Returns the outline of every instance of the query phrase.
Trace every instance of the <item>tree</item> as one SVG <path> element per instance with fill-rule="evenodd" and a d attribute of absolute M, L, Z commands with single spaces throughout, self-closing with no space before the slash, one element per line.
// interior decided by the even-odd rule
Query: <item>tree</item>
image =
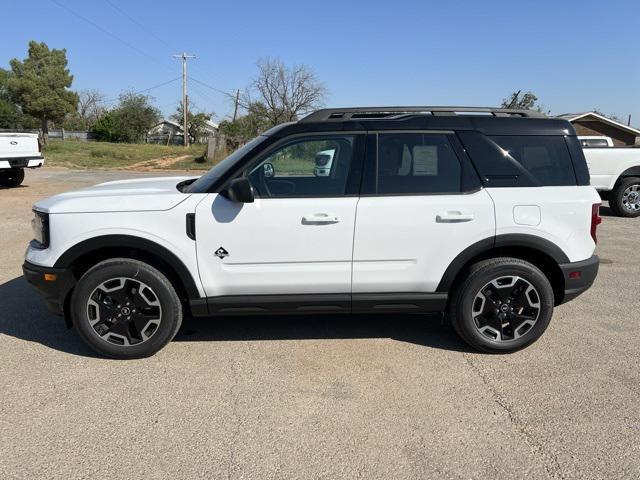
<path fill-rule="evenodd" d="M 160 111 L 152 105 L 153 98 L 148 96 L 131 92 L 125 92 L 119 96 L 119 103 L 116 109 L 111 112 L 117 131 L 117 140 L 122 142 L 133 143 L 138 143 L 142 141 L 150 128 L 157 124 L 160 118 Z"/>
<path fill-rule="evenodd" d="M 124 92 L 119 97 L 119 103 L 117 107 L 108 111 L 103 111 L 91 130 L 95 135 L 97 140 L 102 141 L 137 143 L 143 141 L 147 133 L 160 120 L 160 111 L 152 105 L 153 98 L 148 96 L 131 92 Z"/>
<path fill-rule="evenodd" d="M 223 120 L 219 125 L 219 131 L 225 136 L 227 148 L 234 150 L 266 130 L 271 126 L 266 118 L 264 113 L 257 114 L 261 107 L 260 105 L 254 105 L 247 114 L 237 117 L 236 121 Z"/>
<path fill-rule="evenodd" d="M 268 58 L 257 61 L 258 75 L 242 96 L 241 105 L 247 112 L 258 118 L 263 118 L 269 126 L 297 120 L 302 115 L 319 108 L 322 104 L 327 93 L 326 87 L 318 80 L 313 72 L 305 65 L 285 66 L 281 60 Z"/>
<path fill-rule="evenodd" d="M 542 111 L 542 107 L 537 103 L 538 97 L 533 93 L 529 91 L 521 95 L 521 90 L 516 91 L 518 92 L 513 92 L 510 96 L 502 100 L 501 107 L 513 109 Z"/>
<path fill-rule="evenodd" d="M 29 129 L 38 128 L 40 122 L 35 118 L 29 115 L 24 114 L 12 98 L 8 88 L 8 82 L 11 72 L 0 69 L 0 128 L 19 129 Z"/>
<path fill-rule="evenodd" d="M 104 113 L 96 122 L 91 130 L 94 134 L 97 141 L 114 142 L 119 141 L 119 128 L 112 112 L 109 111 Z"/>
<path fill-rule="evenodd" d="M 76 110 L 78 102 L 78 97 L 76 93 L 68 90 L 74 80 L 67 67 L 66 49 L 50 49 L 45 43 L 29 42 L 28 56 L 23 62 L 16 59 L 10 60 L 11 70 L 7 83 L 9 93 L 23 113 L 40 119 L 44 142 L 48 141 L 48 121 L 62 121 L 67 114 Z"/>
<path fill-rule="evenodd" d="M 187 122 L 188 134 L 192 142 L 193 141 L 197 141 L 205 136 L 207 132 L 207 123 L 213 115 L 213 113 L 207 113 L 203 112 L 193 113 L 196 109 L 195 105 L 189 100 L 187 102 L 188 109 Z M 179 103 L 174 114 L 172 114 L 170 118 L 180 125 L 184 125 L 184 119 L 183 104 Z"/>
<path fill-rule="evenodd" d="M 83 90 L 78 93 L 79 98 L 77 110 L 65 118 L 63 126 L 67 129 L 74 130 L 90 130 L 106 110 L 104 103 L 105 95 L 98 90 Z"/>

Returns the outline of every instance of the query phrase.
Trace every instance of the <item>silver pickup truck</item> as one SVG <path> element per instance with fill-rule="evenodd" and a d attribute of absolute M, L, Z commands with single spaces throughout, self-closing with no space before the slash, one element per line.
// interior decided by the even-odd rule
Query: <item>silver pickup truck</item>
<path fill-rule="evenodd" d="M 27 133 L 0 133 L 0 186 L 9 187 L 17 187 L 23 182 L 25 174 L 24 168 L 38 168 L 42 166 L 44 162 L 44 158 L 42 157 L 41 146 L 37 134 Z"/>

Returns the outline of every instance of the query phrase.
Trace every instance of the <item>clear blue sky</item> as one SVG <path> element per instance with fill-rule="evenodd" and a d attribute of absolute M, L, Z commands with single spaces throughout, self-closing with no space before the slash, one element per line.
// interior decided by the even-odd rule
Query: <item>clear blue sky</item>
<path fill-rule="evenodd" d="M 25 58 L 28 40 L 44 41 L 51 47 L 66 48 L 75 89 L 99 89 L 112 99 L 125 89 L 142 90 L 179 77 L 180 65 L 170 54 L 186 51 L 198 55 L 190 64 L 192 77 L 225 92 L 245 87 L 255 73 L 255 61 L 263 56 L 279 57 L 288 64 L 303 63 L 311 67 L 329 89 L 328 106 L 435 104 L 496 105 L 511 92 L 519 89 L 535 91 L 544 106 L 554 114 L 598 109 L 625 118 L 632 113 L 632 124 L 640 125 L 640 0 L 613 1 L 417 1 L 244 1 L 84 0 L 36 0 L 28 1 L 5 0 L 3 23 L 0 45 L 0 66 L 6 67 L 11 57 Z M 214 111 L 218 120 L 231 112 L 231 102 L 218 92 L 192 81 L 190 95 L 199 108 Z M 149 91 L 165 114 L 171 113 L 180 97 L 179 81 Z M 78 18 L 56 2 L 87 19 Z"/>

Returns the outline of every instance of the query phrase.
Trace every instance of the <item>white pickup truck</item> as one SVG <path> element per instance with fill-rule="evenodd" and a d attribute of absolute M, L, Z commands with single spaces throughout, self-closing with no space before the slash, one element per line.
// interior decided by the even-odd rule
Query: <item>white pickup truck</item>
<path fill-rule="evenodd" d="M 27 133 L 0 133 L 0 186 L 7 187 L 17 187 L 24 181 L 24 168 L 38 168 L 42 166 L 44 162 L 41 151 L 41 146 L 37 134 Z"/>
<path fill-rule="evenodd" d="M 610 208 L 616 215 L 626 217 L 640 217 L 640 147 L 612 147 L 612 140 L 608 137 L 601 137 L 603 141 L 602 146 L 587 146 L 583 140 L 593 141 L 596 137 L 578 137 L 583 145 L 583 149 L 590 175 L 590 182 L 599 192 L 602 198 L 609 201 Z"/>

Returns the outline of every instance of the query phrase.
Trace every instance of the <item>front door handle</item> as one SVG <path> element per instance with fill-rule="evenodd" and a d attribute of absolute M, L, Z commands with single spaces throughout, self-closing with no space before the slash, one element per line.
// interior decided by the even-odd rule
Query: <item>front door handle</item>
<path fill-rule="evenodd" d="M 340 222 L 340 217 L 335 215 L 331 215 L 324 213 L 315 213 L 317 214 L 306 215 L 302 217 L 302 224 L 312 225 L 316 224 L 332 224 Z"/>
<path fill-rule="evenodd" d="M 441 214 L 436 215 L 436 223 L 457 223 L 468 222 L 474 220 L 474 213 L 464 213 L 460 211 L 448 211 Z"/>

